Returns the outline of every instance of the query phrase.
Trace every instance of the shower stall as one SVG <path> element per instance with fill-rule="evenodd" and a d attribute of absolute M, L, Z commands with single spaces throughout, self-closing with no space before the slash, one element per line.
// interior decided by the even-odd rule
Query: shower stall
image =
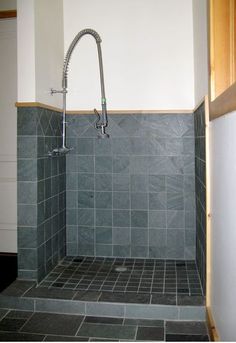
<path fill-rule="evenodd" d="M 63 71 L 62 93 L 64 101 L 63 116 L 59 112 L 38 107 L 18 107 L 18 279 L 23 280 L 34 280 L 37 284 L 33 294 L 38 294 L 44 290 L 79 291 L 88 292 L 94 301 L 116 301 L 161 304 L 165 295 L 165 305 L 190 305 L 195 304 L 204 305 L 205 285 L 205 258 L 206 254 L 205 233 L 205 128 L 204 103 L 192 114 L 139 114 L 111 114 L 108 124 L 100 45 L 101 39 L 95 31 L 87 29 L 80 32 L 72 42 L 66 55 Z M 102 115 L 97 118 L 92 114 L 66 114 L 67 73 L 69 61 L 73 50 L 80 38 L 86 34 L 93 35 L 97 44 L 101 79 Z M 109 139 L 98 139 L 97 128 L 101 137 L 109 137 Z"/>

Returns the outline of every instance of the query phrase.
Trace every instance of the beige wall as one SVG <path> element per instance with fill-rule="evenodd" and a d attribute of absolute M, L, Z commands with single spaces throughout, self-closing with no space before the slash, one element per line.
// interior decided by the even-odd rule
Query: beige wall
<path fill-rule="evenodd" d="M 193 29 L 194 63 L 194 88 L 195 106 L 199 104 L 199 103 L 204 97 L 204 96 L 208 94 L 208 53 L 207 30 L 207 0 L 193 0 Z"/>
<path fill-rule="evenodd" d="M 1 77 L 0 88 L 0 118 L 1 122 L 0 129 L 0 252 L 17 252 L 17 235 L 16 226 L 17 220 L 16 216 L 17 212 L 16 207 L 16 137 L 16 111 L 15 104 L 17 93 L 16 85 L 17 83 L 16 74 L 17 63 L 16 56 L 16 22 L 15 18 L 10 20 L 4 20 L 0 21 L 0 73 Z"/>
<path fill-rule="evenodd" d="M 17 3 L 16 5 L 17 1 L 15 0 L 0 0 L 0 10 L 15 10 L 17 6 Z"/>
<path fill-rule="evenodd" d="M 18 80 L 18 102 L 40 102 L 54 106 L 61 107 L 61 96 L 50 96 L 50 88 L 61 89 L 61 78 L 64 54 L 63 31 L 63 5 L 62 0 L 39 0 L 18 0 L 17 6 L 18 14 Z"/>

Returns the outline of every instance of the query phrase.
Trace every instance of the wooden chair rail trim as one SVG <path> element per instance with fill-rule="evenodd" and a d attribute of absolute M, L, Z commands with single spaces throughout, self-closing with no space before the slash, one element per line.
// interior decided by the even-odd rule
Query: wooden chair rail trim
<path fill-rule="evenodd" d="M 151 110 L 142 110 L 135 109 L 131 110 L 108 110 L 108 115 L 119 114 L 168 114 L 192 114 L 194 110 L 192 109 L 181 109 Z M 16 102 L 15 105 L 17 107 L 38 107 L 56 111 L 61 113 L 62 109 L 45 104 L 38 102 Z M 94 110 L 70 110 L 65 112 L 68 114 L 75 115 L 89 115 L 94 114 Z"/>
<path fill-rule="evenodd" d="M 0 11 L 0 19 L 4 19 L 15 18 L 17 17 L 17 11 L 15 10 L 7 10 L 3 11 Z"/>

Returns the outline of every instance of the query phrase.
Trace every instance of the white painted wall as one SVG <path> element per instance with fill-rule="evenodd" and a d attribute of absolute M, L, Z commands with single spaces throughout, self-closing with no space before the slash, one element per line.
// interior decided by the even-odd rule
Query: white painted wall
<path fill-rule="evenodd" d="M 18 84 L 17 91 L 18 92 L 17 99 L 18 102 L 36 102 L 35 67 L 35 49 L 34 18 L 34 0 L 18 0 L 17 3 L 17 69 L 18 75 L 17 80 Z"/>
<path fill-rule="evenodd" d="M 62 97 L 57 95 L 51 96 L 50 92 L 50 88 L 61 89 L 62 71 L 64 55 L 63 26 L 63 0 L 41 0 L 39 1 L 35 0 L 35 47 L 36 93 L 37 102 L 51 105 L 61 107 Z"/>
<path fill-rule="evenodd" d="M 207 0 L 193 0 L 193 29 L 194 63 L 194 88 L 195 106 L 197 106 L 204 97 L 204 96 L 208 94 L 208 49 L 207 26 Z"/>
<path fill-rule="evenodd" d="M 96 1 L 90 0 L 64 0 L 64 29 L 65 53 L 74 36 L 82 29 L 89 27 L 95 29 L 101 36 L 104 65 L 105 81 L 108 109 L 192 109 L 194 105 L 194 74 L 193 51 L 193 20 L 192 1 L 186 0 L 103 0 Z M 91 37 L 83 37 L 73 54 L 69 70 L 69 91 L 67 104 L 68 109 L 93 109 L 93 107 L 100 107 L 100 91 L 98 65 L 95 40 Z"/>
<path fill-rule="evenodd" d="M 61 78 L 64 55 L 63 28 L 63 4 L 62 0 L 39 0 L 18 0 L 17 6 L 18 16 L 18 102 L 40 102 L 57 107 L 61 107 L 62 100 L 61 96 L 50 96 L 50 88 L 61 89 Z"/>
<path fill-rule="evenodd" d="M 0 252 L 17 252 L 17 235 L 16 226 L 17 220 L 16 216 L 17 212 L 16 205 L 16 174 L 16 122 L 17 124 L 15 103 L 17 94 L 16 84 L 17 86 L 17 64 L 16 55 L 17 51 L 16 36 L 16 19 L 9 20 L 0 20 L 0 73 L 1 77 L 0 86 L 0 118 L 1 122 L 0 129 Z"/>
<path fill-rule="evenodd" d="M 212 236 L 212 252 L 211 283 L 212 287 L 211 292 L 211 307 L 216 326 L 222 341 L 236 341 L 236 330 L 235 326 L 236 314 L 236 275 L 235 271 L 236 261 L 236 206 L 235 208 L 236 186 L 236 112 L 232 112 L 211 122 L 210 130 L 211 142 L 211 190 Z"/>

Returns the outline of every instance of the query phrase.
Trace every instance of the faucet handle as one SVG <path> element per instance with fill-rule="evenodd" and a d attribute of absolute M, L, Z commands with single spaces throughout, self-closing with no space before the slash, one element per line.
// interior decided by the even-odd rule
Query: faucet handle
<path fill-rule="evenodd" d="M 94 108 L 94 112 L 96 116 L 97 114 L 97 119 L 94 125 L 96 129 L 97 129 L 101 127 L 100 120 L 101 122 L 101 117 L 98 111 Z"/>

